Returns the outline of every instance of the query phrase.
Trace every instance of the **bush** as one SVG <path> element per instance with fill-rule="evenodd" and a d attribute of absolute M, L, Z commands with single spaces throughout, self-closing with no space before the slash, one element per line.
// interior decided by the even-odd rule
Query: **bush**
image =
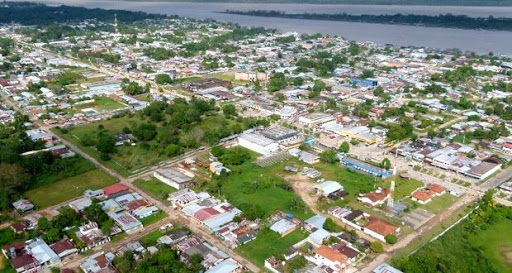
<path fill-rule="evenodd" d="M 375 241 L 371 243 L 370 248 L 373 252 L 378 253 L 382 253 L 384 251 L 382 243 L 378 241 Z"/>
<path fill-rule="evenodd" d="M 395 244 L 398 240 L 396 236 L 392 234 L 388 234 L 390 235 L 386 235 L 385 238 L 386 242 L 389 244 Z"/>

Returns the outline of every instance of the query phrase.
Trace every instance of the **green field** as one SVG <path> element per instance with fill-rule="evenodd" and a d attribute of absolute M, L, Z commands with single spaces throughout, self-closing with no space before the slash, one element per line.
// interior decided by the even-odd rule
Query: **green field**
<path fill-rule="evenodd" d="M 258 206 L 265 212 L 267 216 L 278 210 L 293 214 L 297 217 L 305 220 L 313 215 L 307 206 L 302 209 L 293 208 L 292 204 L 293 200 L 298 200 L 302 201 L 298 195 L 294 192 L 285 190 L 277 186 L 284 183 L 284 179 L 278 177 L 286 174 L 283 170 L 286 162 L 263 168 L 256 165 L 251 162 L 246 162 L 242 165 L 237 167 L 232 173 L 225 177 L 218 179 L 221 186 L 220 192 L 213 192 L 214 195 L 219 195 L 226 198 L 232 205 L 239 206 L 243 203 Z"/>
<path fill-rule="evenodd" d="M 145 226 L 150 225 L 163 219 L 167 217 L 167 214 L 163 211 L 161 210 L 149 216 L 144 218 L 140 219 L 141 223 Z"/>
<path fill-rule="evenodd" d="M 421 182 L 417 180 L 413 179 L 405 179 L 398 177 L 397 177 L 393 180 L 395 180 L 395 184 L 394 197 L 395 200 L 399 200 L 410 196 L 412 192 L 419 188 L 424 186 L 425 185 Z M 391 179 L 387 179 L 384 183 L 384 188 L 389 188 L 391 183 Z"/>
<path fill-rule="evenodd" d="M 446 193 L 441 196 L 435 197 L 434 197 L 431 202 L 423 206 L 424 209 L 435 214 L 451 206 L 457 199 L 458 198 L 448 193 Z"/>
<path fill-rule="evenodd" d="M 497 268 L 501 272 L 512 272 L 512 220 L 508 219 L 504 219 L 492 225 L 487 229 L 469 237 L 469 241 L 476 247 L 482 249 L 483 253 Z"/>
<path fill-rule="evenodd" d="M 167 202 L 167 198 L 169 194 L 177 191 L 176 189 L 164 183 L 153 177 L 150 178 L 152 179 L 145 181 L 147 180 L 137 179 L 134 183 L 138 188 L 150 195 L 154 198 L 158 199 L 162 201 Z"/>
<path fill-rule="evenodd" d="M 94 169 L 85 173 L 64 179 L 52 184 L 43 186 L 23 193 L 25 197 L 36 205 L 40 209 L 55 205 L 79 196 L 83 195 L 83 192 L 88 189 L 98 189 L 116 183 L 115 179 L 103 171 L 98 169 Z"/>
<path fill-rule="evenodd" d="M 75 105 L 73 108 L 77 110 L 80 110 L 88 108 L 92 108 L 98 111 L 102 112 L 106 112 L 120 109 L 125 108 L 127 108 L 127 106 L 117 101 L 107 97 L 94 97 L 94 102 L 83 104 Z"/>
<path fill-rule="evenodd" d="M 256 239 L 236 248 L 236 251 L 260 267 L 264 267 L 264 260 L 274 255 L 279 256 L 283 254 L 289 248 L 295 244 L 306 238 L 308 234 L 298 229 L 287 235 L 282 237 L 277 233 L 267 228 L 263 228 L 258 234 Z"/>

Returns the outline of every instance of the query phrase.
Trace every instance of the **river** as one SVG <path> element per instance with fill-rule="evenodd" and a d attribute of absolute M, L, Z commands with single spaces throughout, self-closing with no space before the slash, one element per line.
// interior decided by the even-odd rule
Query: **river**
<path fill-rule="evenodd" d="M 214 3 L 191 3 L 169 2 L 85 0 L 36 0 L 51 5 L 62 4 L 80 6 L 91 8 L 120 9 L 166 14 L 172 14 L 200 19 L 210 18 L 218 21 L 238 23 L 243 26 L 260 26 L 270 28 L 276 28 L 282 31 L 293 31 L 301 33 L 320 33 L 345 37 L 346 39 L 364 42 L 373 42 L 379 44 L 393 44 L 399 46 L 422 46 L 441 49 L 458 48 L 464 51 L 471 51 L 479 53 L 486 53 L 491 52 L 512 55 L 512 32 L 502 31 L 476 30 L 467 30 L 413 26 L 359 23 L 312 20 L 291 19 L 260 17 L 217 13 L 226 9 L 241 10 L 251 10 L 255 9 L 276 10 L 292 13 L 314 12 L 319 13 L 382 14 L 422 14 L 431 15 L 451 13 L 477 17 L 486 17 L 491 15 L 497 17 L 512 17 L 512 7 L 466 7 L 444 6 L 394 6 L 372 5 L 325 5 L 303 4 L 258 4 Z"/>

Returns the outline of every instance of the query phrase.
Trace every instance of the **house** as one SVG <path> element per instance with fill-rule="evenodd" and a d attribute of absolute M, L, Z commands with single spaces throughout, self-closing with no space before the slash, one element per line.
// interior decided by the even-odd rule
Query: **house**
<path fill-rule="evenodd" d="M 80 269 L 84 271 L 86 273 L 115 273 L 117 272 L 113 266 L 112 265 L 113 255 L 109 255 L 110 253 L 105 254 L 102 252 L 93 255 L 80 264 Z M 109 256 L 109 258 L 106 257 Z"/>
<path fill-rule="evenodd" d="M 318 215 L 313 216 L 305 221 L 305 228 L 310 231 L 313 231 L 317 229 L 322 229 L 324 224 L 326 220 L 326 217 L 316 214 Z"/>
<path fill-rule="evenodd" d="M 179 171 L 173 168 L 168 167 L 170 168 L 162 168 L 155 170 L 154 174 L 153 174 L 155 178 L 168 185 L 179 190 L 190 187 L 194 182 L 192 177 L 190 177 Z"/>
<path fill-rule="evenodd" d="M 78 213 L 82 213 L 84 209 L 88 207 L 92 204 L 92 200 L 88 197 L 85 197 L 78 199 L 71 202 L 68 205 L 74 210 Z"/>
<path fill-rule="evenodd" d="M 130 135 L 122 133 L 118 133 L 120 134 L 115 134 L 114 137 L 116 141 L 115 144 L 115 146 L 119 146 L 124 144 L 125 143 L 129 143 L 131 142 L 131 138 Z"/>
<path fill-rule="evenodd" d="M 311 165 L 314 164 L 318 163 L 320 161 L 320 157 L 319 156 L 306 151 L 301 151 L 299 155 L 299 159 L 304 162 Z"/>
<path fill-rule="evenodd" d="M 18 211 L 22 213 L 26 213 L 30 212 L 34 209 L 34 205 L 29 201 L 25 199 L 21 199 L 17 201 L 13 203 L 12 202 L 12 206 Z"/>
<path fill-rule="evenodd" d="M 123 195 L 130 192 L 130 188 L 127 186 L 121 183 L 117 183 L 103 188 L 103 193 L 110 198 L 115 198 Z"/>
<path fill-rule="evenodd" d="M 294 223 L 288 220 L 283 218 L 276 222 L 272 225 L 270 227 L 271 230 L 276 232 L 280 234 L 283 237 L 294 231 L 297 227 L 298 226 Z"/>
<path fill-rule="evenodd" d="M 215 175 L 220 175 L 223 171 L 227 173 L 229 173 L 231 170 L 228 168 L 224 167 L 222 163 L 217 161 L 213 161 L 215 162 L 211 162 L 209 166 L 209 170 L 213 173 L 217 174 Z"/>
<path fill-rule="evenodd" d="M 77 238 L 83 242 L 84 242 L 88 249 L 89 248 L 95 247 L 101 245 L 102 245 L 110 241 L 109 237 L 104 235 L 102 231 L 99 228 L 97 223 L 93 222 L 89 222 L 80 226 L 78 231 L 76 233 Z"/>
<path fill-rule="evenodd" d="M 265 268 L 266 268 L 272 272 L 276 273 L 280 271 L 278 271 L 275 269 L 279 266 L 279 262 L 274 256 L 270 256 L 272 257 L 267 258 L 264 263 Z"/>
<path fill-rule="evenodd" d="M 18 222 L 14 224 L 13 224 L 10 226 L 13 231 L 17 234 L 21 234 L 32 228 L 30 222 L 26 220 L 22 220 Z"/>
<path fill-rule="evenodd" d="M 263 155 L 267 155 L 277 151 L 279 148 L 279 143 L 262 135 L 254 133 L 242 133 L 238 138 L 238 144 L 243 147 Z"/>
<path fill-rule="evenodd" d="M 290 247 L 285 251 L 284 256 L 285 260 L 287 261 L 292 259 L 298 255 L 299 255 L 299 250 L 294 247 Z"/>
<path fill-rule="evenodd" d="M 323 246 L 323 245 L 313 250 L 314 256 L 313 262 L 318 265 L 325 265 L 333 270 L 330 272 L 342 272 L 343 269 L 347 267 L 347 256 L 343 254 L 338 251 L 327 246 Z"/>
<path fill-rule="evenodd" d="M 100 199 L 104 197 L 104 193 L 103 189 L 95 190 L 94 191 L 89 189 L 90 190 L 86 190 L 84 193 L 85 196 L 91 198 Z"/>
<path fill-rule="evenodd" d="M 68 238 L 65 238 L 51 245 L 50 248 L 60 257 L 58 258 L 63 258 L 70 255 L 74 254 L 78 252 L 78 250 Z"/>
<path fill-rule="evenodd" d="M 287 128 L 277 126 L 279 127 L 276 127 L 270 128 L 261 132 L 261 136 L 262 135 L 270 139 L 279 143 L 292 141 L 298 138 L 298 132 L 292 129 Z"/>
<path fill-rule="evenodd" d="M 386 263 L 382 263 L 373 270 L 372 273 L 403 273 L 403 272 L 393 267 Z"/>
<path fill-rule="evenodd" d="M 417 191 L 415 191 L 411 196 L 411 200 L 415 201 L 423 205 L 427 204 L 428 203 L 432 200 L 433 196 L 431 195 L 429 191 L 419 190 Z"/>
<path fill-rule="evenodd" d="M 199 200 L 199 196 L 193 191 L 187 188 L 185 188 L 169 195 L 168 200 L 169 201 L 171 201 L 173 208 L 182 208 L 198 201 Z"/>
<path fill-rule="evenodd" d="M 114 220 L 117 225 L 125 232 L 129 234 L 134 232 L 143 227 L 142 223 L 134 217 L 128 213 L 123 211 L 124 212 L 117 213 L 113 212 L 109 212 L 107 213 L 110 218 Z"/>
<path fill-rule="evenodd" d="M 385 201 L 389 199 L 391 195 L 391 191 L 387 189 L 378 189 L 374 192 L 372 192 L 361 195 L 357 198 L 359 201 L 370 206 L 376 206 L 384 204 Z"/>
<path fill-rule="evenodd" d="M 223 261 L 215 265 L 205 272 L 206 273 L 231 273 L 240 272 L 241 267 L 240 266 L 236 261 L 230 258 Z"/>
<path fill-rule="evenodd" d="M 400 228 L 388 222 L 378 218 L 372 217 L 370 217 L 368 222 L 364 226 L 363 232 L 364 232 L 384 242 L 386 241 L 385 236 L 392 234 L 398 233 L 400 230 Z"/>
<path fill-rule="evenodd" d="M 322 228 L 316 230 L 308 236 L 308 239 L 312 244 L 317 245 L 321 245 L 324 241 L 330 237 L 330 233 Z"/>
<path fill-rule="evenodd" d="M 331 181 L 326 181 L 316 186 L 315 187 L 318 193 L 324 196 L 328 196 L 337 192 L 342 191 L 344 190 L 343 186 L 338 183 L 339 182 Z"/>
<path fill-rule="evenodd" d="M 26 242 L 26 246 L 27 252 L 35 258 L 39 263 L 41 265 L 48 268 L 53 267 L 60 265 L 61 260 L 57 254 L 40 238 L 36 238 Z"/>

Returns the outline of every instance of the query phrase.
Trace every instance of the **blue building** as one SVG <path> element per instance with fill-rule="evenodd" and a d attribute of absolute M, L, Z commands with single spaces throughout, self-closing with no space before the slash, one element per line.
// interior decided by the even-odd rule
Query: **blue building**
<path fill-rule="evenodd" d="M 385 170 L 372 165 L 362 161 L 352 158 L 346 157 L 344 157 L 339 161 L 350 169 L 354 169 L 365 172 L 378 177 L 386 178 L 390 176 L 391 176 L 391 172 L 389 170 Z"/>
<path fill-rule="evenodd" d="M 351 84 L 355 84 L 357 85 L 364 86 L 373 87 L 378 85 L 378 81 L 374 80 L 367 79 L 363 79 L 351 78 L 350 81 Z"/>

